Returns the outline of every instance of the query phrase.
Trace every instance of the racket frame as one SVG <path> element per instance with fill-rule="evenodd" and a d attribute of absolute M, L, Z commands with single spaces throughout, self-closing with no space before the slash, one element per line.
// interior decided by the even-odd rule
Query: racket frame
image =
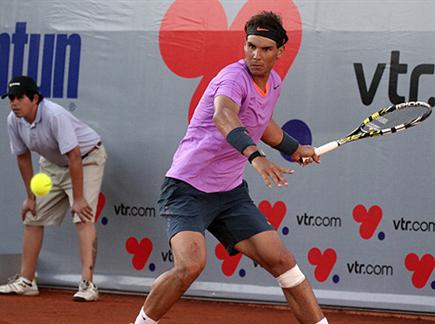
<path fill-rule="evenodd" d="M 325 144 L 319 147 L 315 148 L 315 152 L 317 155 L 321 155 L 336 149 L 341 145 L 361 139 L 371 137 L 379 136 L 398 132 L 414 126 L 420 123 L 424 120 L 429 117 L 432 112 L 432 107 L 427 103 L 420 101 L 409 101 L 411 102 L 406 102 L 389 106 L 378 111 L 363 120 L 363 122 L 355 129 L 346 136 L 337 140 Z M 382 129 L 376 129 L 370 128 L 366 130 L 363 128 L 374 120 L 382 116 L 397 110 L 405 109 L 414 106 L 423 106 L 428 110 L 423 114 L 407 122 L 407 123 L 398 125 L 394 127 Z"/>

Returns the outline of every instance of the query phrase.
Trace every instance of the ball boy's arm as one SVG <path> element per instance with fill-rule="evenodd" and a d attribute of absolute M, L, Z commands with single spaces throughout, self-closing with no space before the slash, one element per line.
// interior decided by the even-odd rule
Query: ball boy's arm
<path fill-rule="evenodd" d="M 69 171 L 71 179 L 72 184 L 73 196 L 73 200 L 72 211 L 78 214 L 81 220 L 85 222 L 87 221 L 91 221 L 93 217 L 93 212 L 91 207 L 86 200 L 84 196 L 83 179 L 83 168 L 81 154 L 79 146 L 77 146 L 70 151 L 66 153 L 69 161 Z"/>
<path fill-rule="evenodd" d="M 22 204 L 21 211 L 21 218 L 24 220 L 26 214 L 30 211 L 34 215 L 36 215 L 36 207 L 35 196 L 32 192 L 30 188 L 30 182 L 33 175 L 33 170 L 31 152 L 27 150 L 26 152 L 17 156 L 17 164 L 25 187 L 27 196 Z"/>
<path fill-rule="evenodd" d="M 35 197 L 30 188 L 30 182 L 33 175 L 33 170 L 31 152 L 27 150 L 24 154 L 17 155 L 17 163 L 24 185 L 26 190 L 27 196 L 30 199 L 35 199 Z"/>

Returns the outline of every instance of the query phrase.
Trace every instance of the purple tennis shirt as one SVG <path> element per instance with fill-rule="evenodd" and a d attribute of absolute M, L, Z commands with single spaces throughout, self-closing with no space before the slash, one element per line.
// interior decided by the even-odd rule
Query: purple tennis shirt
<path fill-rule="evenodd" d="M 267 89 L 265 93 L 256 86 L 243 59 L 222 69 L 208 86 L 196 108 L 186 133 L 179 146 L 174 156 L 172 164 L 165 176 L 179 179 L 188 183 L 197 189 L 206 193 L 229 191 L 242 183 L 244 170 L 247 158 L 231 146 L 213 122 L 214 106 L 214 97 L 219 96 L 226 96 L 240 106 L 239 118 L 255 143 L 259 142 L 272 116 L 273 111 L 280 94 L 281 79 L 273 69 L 268 80 Z"/>

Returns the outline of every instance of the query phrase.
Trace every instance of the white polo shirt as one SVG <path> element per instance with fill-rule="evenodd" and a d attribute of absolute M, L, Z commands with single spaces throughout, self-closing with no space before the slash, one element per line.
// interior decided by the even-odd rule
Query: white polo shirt
<path fill-rule="evenodd" d="M 18 118 L 12 111 L 8 116 L 7 121 L 11 152 L 15 155 L 19 155 L 24 153 L 29 150 L 37 153 L 51 162 L 61 166 L 68 166 L 68 160 L 65 154 L 78 146 L 80 147 L 81 155 L 83 155 L 90 151 L 101 139 L 99 135 L 90 127 L 81 121 L 61 106 L 44 98 L 38 106 L 36 117 L 32 124 L 28 123 L 24 118 Z"/>

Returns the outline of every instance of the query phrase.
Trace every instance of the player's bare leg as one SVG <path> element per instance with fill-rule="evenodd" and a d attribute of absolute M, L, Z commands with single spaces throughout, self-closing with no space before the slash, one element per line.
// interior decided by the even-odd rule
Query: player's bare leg
<path fill-rule="evenodd" d="M 43 243 L 44 227 L 42 226 L 36 226 L 24 225 L 23 242 L 23 252 L 21 260 L 21 276 L 31 281 L 34 279 L 36 270 L 38 257 Z"/>
<path fill-rule="evenodd" d="M 318 304 L 311 287 L 308 282 L 303 276 L 302 273 L 295 271 L 296 262 L 293 256 L 288 252 L 278 234 L 274 231 L 267 231 L 255 235 L 249 239 L 239 242 L 236 246 L 237 249 L 254 260 L 264 268 L 276 278 L 284 276 L 283 282 L 290 282 L 290 288 L 283 288 L 284 294 L 292 311 L 297 319 L 302 323 L 312 324 L 320 322 L 322 319 L 326 320 Z M 293 278 L 295 272 L 298 274 L 296 283 Z"/>
<path fill-rule="evenodd" d="M 162 318 L 190 286 L 193 282 L 200 274 L 204 268 L 206 263 L 206 244 L 204 236 L 197 232 L 185 231 L 177 234 L 171 239 L 171 248 L 174 260 L 174 265 L 172 269 L 159 276 L 154 282 L 150 292 L 145 301 L 143 308 L 145 314 L 152 319 L 156 321 Z"/>

